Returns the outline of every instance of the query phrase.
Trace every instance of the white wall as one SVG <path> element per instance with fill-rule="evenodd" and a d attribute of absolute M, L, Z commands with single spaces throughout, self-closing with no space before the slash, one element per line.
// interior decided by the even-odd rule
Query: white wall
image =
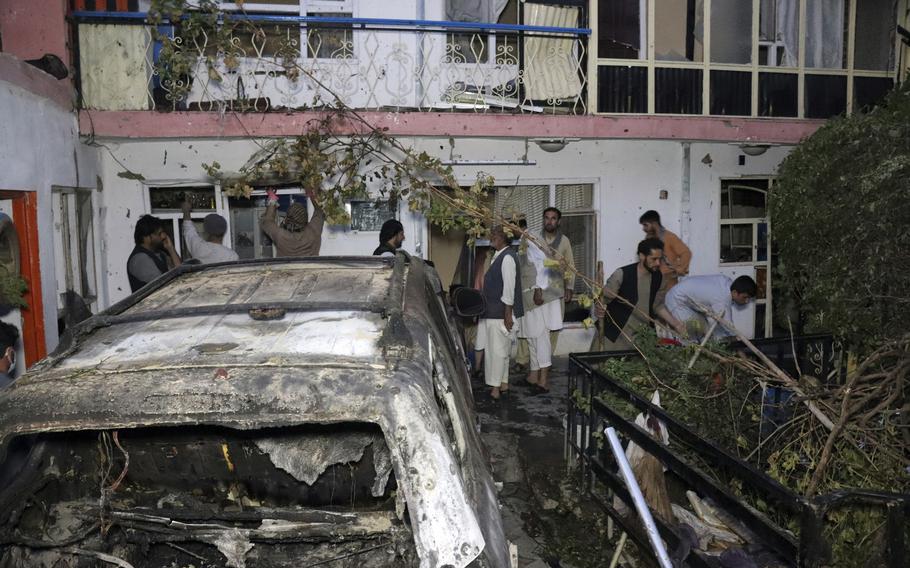
<path fill-rule="evenodd" d="M 536 165 L 493 165 L 455 166 L 455 176 L 469 184 L 481 170 L 494 176 L 500 184 L 583 181 L 596 183 L 595 202 L 598 208 L 598 258 L 603 261 L 607 272 L 634 261 L 637 243 L 644 237 L 637 219 L 648 208 L 659 211 L 667 228 L 681 235 L 693 251 L 692 274 L 735 273 L 736 269 L 719 268 L 719 194 L 721 178 L 773 174 L 789 148 L 775 147 L 759 157 L 747 157 L 744 166 L 738 164 L 739 147 L 725 143 L 691 143 L 689 150 L 689 196 L 685 196 L 685 143 L 674 141 L 616 140 L 574 141 L 559 153 L 547 153 L 523 139 L 445 138 L 427 137 L 403 139 L 404 143 L 446 160 L 536 162 Z M 129 295 L 124 264 L 133 246 L 131 236 L 136 218 L 145 211 L 143 194 L 146 186 L 173 183 L 197 184 L 211 182 L 200 165 L 217 160 L 226 171 L 237 170 L 258 147 L 246 140 L 197 140 L 189 141 L 106 142 L 119 161 L 145 178 L 144 183 L 117 176 L 124 170 L 107 155 L 102 155 L 105 211 L 107 268 L 111 302 Z M 326 227 L 321 255 L 369 254 L 378 242 L 377 233 L 355 233 L 343 227 Z M 407 238 L 404 249 L 423 257 L 427 251 L 425 221 L 401 208 Z M 591 333 L 580 330 L 562 335 L 559 352 L 585 350 Z M 736 321 L 745 329 L 751 328 L 751 319 Z M 667 191 L 667 199 L 660 199 L 660 191 Z"/>
<path fill-rule="evenodd" d="M 51 186 L 78 187 L 96 187 L 96 149 L 80 144 L 75 115 L 70 111 L 49 100 L 36 95 L 0 78 L 0 190 L 36 191 L 38 199 L 39 252 L 46 341 L 48 352 L 57 345 L 57 309 L 53 236 L 53 214 L 51 204 Z"/>

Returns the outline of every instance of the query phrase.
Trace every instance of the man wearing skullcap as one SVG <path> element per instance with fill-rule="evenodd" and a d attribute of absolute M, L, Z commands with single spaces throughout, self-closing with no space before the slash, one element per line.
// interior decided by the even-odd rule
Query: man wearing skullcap
<path fill-rule="evenodd" d="M 405 239 L 404 230 L 402 223 L 395 219 L 390 219 L 385 221 L 381 228 L 379 238 L 380 243 L 373 253 L 374 256 L 395 256 L 397 249 L 401 248 L 402 244 Z"/>
<path fill-rule="evenodd" d="M 314 213 L 311 219 L 307 220 L 307 208 L 302 204 L 295 202 L 290 205 L 285 216 L 283 226 L 279 226 L 276 219 L 278 199 L 277 192 L 270 188 L 267 192 L 268 196 L 268 206 L 265 213 L 260 220 L 260 227 L 274 242 L 279 257 L 318 256 L 321 246 L 321 241 L 324 222 L 324 215 L 323 211 L 316 201 L 314 193 L 307 189 L 308 200 L 314 205 Z"/>
<path fill-rule="evenodd" d="M 185 247 L 192 257 L 203 263 L 213 263 L 239 260 L 238 254 L 233 250 L 223 245 L 223 240 L 227 230 L 227 222 L 221 215 L 214 213 L 207 215 L 203 221 L 204 239 L 200 237 L 191 219 L 192 206 L 187 200 L 182 205 L 183 215 L 182 230 Z"/>

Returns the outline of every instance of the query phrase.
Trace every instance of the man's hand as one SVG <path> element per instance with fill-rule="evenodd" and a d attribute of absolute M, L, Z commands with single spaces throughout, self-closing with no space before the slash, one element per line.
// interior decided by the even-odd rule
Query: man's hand
<path fill-rule="evenodd" d="M 544 303 L 543 299 L 542 290 L 539 288 L 535 288 L 533 295 L 533 301 L 536 306 L 540 306 Z"/>
<path fill-rule="evenodd" d="M 192 205 L 189 201 L 185 199 L 181 205 L 181 209 L 183 213 L 183 220 L 191 220 Z"/>
<path fill-rule="evenodd" d="M 596 318 L 601 319 L 606 315 L 606 311 L 604 305 L 599 301 L 595 303 L 593 312 Z"/>
<path fill-rule="evenodd" d="M 166 251 L 170 253 L 175 252 L 175 249 L 172 241 L 169 235 L 165 233 L 162 239 L 162 245 Z"/>
<path fill-rule="evenodd" d="M 571 288 L 567 287 L 565 289 L 564 301 L 567 303 L 571 302 L 573 298 L 573 291 Z"/>
<path fill-rule="evenodd" d="M 277 192 L 271 187 L 266 189 L 267 196 L 267 200 L 270 204 L 278 202 L 279 198 Z"/>
<path fill-rule="evenodd" d="M 319 203 L 317 199 L 316 193 L 315 189 L 310 188 L 305 189 L 305 193 L 307 197 L 314 205 L 314 206 L 319 207 Z"/>
<path fill-rule="evenodd" d="M 504 325 L 507 330 L 511 333 L 514 323 L 510 309 L 509 311 L 508 309 L 504 315 Z"/>

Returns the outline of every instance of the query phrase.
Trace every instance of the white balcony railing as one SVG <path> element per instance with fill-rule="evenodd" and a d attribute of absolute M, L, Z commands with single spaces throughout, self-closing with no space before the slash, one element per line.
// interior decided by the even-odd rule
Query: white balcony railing
<path fill-rule="evenodd" d="M 108 110 L 147 110 L 264 111 L 276 109 L 303 109 L 335 104 L 338 99 L 351 108 L 393 110 L 573 114 L 587 114 L 586 47 L 590 30 L 575 28 L 364 19 L 260 16 L 255 23 L 266 34 L 231 32 L 216 42 L 206 34 L 195 34 L 191 42 L 181 35 L 180 26 L 158 26 L 158 41 L 143 14 L 76 13 L 81 93 L 85 108 Z M 162 56 L 162 47 L 179 48 L 192 63 L 178 73 L 170 73 Z"/>

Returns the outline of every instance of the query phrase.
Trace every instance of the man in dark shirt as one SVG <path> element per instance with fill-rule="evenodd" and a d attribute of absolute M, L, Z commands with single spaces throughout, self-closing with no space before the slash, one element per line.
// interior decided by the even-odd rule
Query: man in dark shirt
<path fill-rule="evenodd" d="M 391 219 L 384 222 L 379 235 L 380 244 L 373 252 L 373 256 L 395 256 L 397 249 L 401 248 L 402 244 L 405 239 L 403 225 L 397 220 Z"/>
<path fill-rule="evenodd" d="M 135 292 L 170 269 L 180 265 L 181 261 L 168 234 L 164 231 L 162 219 L 149 215 L 143 215 L 137 222 L 134 233 L 135 247 L 128 259 L 127 270 L 131 292 Z"/>
<path fill-rule="evenodd" d="M 3 389 L 13 382 L 14 378 L 14 371 L 17 363 L 16 354 L 17 345 L 19 338 L 19 330 L 14 326 L 4 322 L 0 322 L 0 389 Z"/>

